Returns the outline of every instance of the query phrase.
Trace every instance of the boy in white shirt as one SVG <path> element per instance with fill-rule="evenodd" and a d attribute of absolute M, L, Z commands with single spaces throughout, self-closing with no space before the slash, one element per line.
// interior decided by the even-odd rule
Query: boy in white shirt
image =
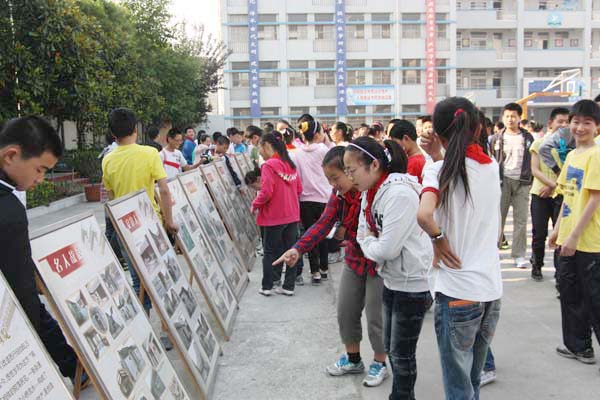
<path fill-rule="evenodd" d="M 179 130 L 172 128 L 167 135 L 167 146 L 161 150 L 159 154 L 166 172 L 168 179 L 172 179 L 182 172 L 198 167 L 200 164 L 200 159 L 195 165 L 188 165 L 188 164 L 183 154 L 179 149 L 181 147 L 183 140 L 183 135 Z"/>

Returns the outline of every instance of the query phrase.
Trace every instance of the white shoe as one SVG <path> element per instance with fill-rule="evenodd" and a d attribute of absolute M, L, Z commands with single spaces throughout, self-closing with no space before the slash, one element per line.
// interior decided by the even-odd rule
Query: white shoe
<path fill-rule="evenodd" d="M 261 288 L 258 292 L 260 294 L 267 297 L 272 295 L 271 290 L 266 290 Z"/>
<path fill-rule="evenodd" d="M 288 296 L 292 296 L 294 295 L 294 291 L 290 290 L 287 290 L 281 287 L 277 287 L 275 290 L 276 293 Z"/>
<path fill-rule="evenodd" d="M 527 269 L 529 265 L 529 262 L 523 257 L 517 257 L 519 258 L 515 258 L 515 263 L 517 268 L 523 269 Z"/>
<path fill-rule="evenodd" d="M 380 385 L 389 374 L 387 368 L 381 362 L 374 361 L 370 366 L 367 374 L 363 380 L 363 385 L 369 387 L 375 387 Z"/>
<path fill-rule="evenodd" d="M 495 369 L 490 371 L 482 371 L 480 378 L 480 387 L 482 387 L 496 380 L 496 373 Z"/>

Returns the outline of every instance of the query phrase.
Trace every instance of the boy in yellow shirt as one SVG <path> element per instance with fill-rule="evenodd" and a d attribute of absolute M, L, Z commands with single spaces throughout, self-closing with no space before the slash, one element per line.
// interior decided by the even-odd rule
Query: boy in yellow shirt
<path fill-rule="evenodd" d="M 587 364 L 595 364 L 590 328 L 594 329 L 596 336 L 600 341 L 600 147 L 595 144 L 594 135 L 600 123 L 600 106 L 590 100 L 581 100 L 573 106 L 570 117 L 570 131 L 576 142 L 576 148 L 569 153 L 557 181 L 564 198 L 560 216 L 549 241 L 551 246 L 560 245 L 559 289 L 560 293 L 563 341 L 564 345 L 557 348 L 557 353 L 564 357 L 575 359 Z"/>

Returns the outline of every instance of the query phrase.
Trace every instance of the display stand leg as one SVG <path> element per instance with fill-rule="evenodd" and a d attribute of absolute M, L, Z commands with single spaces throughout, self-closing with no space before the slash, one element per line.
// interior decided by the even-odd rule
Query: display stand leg
<path fill-rule="evenodd" d="M 73 394 L 75 399 L 79 399 L 80 394 L 82 390 L 86 388 L 89 385 L 90 381 L 89 376 L 87 381 L 86 382 L 82 382 L 82 377 L 85 370 L 83 366 L 79 360 L 77 362 L 74 380 L 74 389 Z"/>

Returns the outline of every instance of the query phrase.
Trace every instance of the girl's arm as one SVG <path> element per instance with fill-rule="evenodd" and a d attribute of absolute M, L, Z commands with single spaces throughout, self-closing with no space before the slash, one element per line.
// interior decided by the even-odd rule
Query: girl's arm
<path fill-rule="evenodd" d="M 589 198 L 579 220 L 572 231 L 561 246 L 561 250 L 560 255 L 569 257 L 574 255 L 576 250 L 577 244 L 582 233 L 591 221 L 594 214 L 600 206 L 600 190 L 589 190 Z"/>
<path fill-rule="evenodd" d="M 275 178 L 274 173 L 270 166 L 266 165 L 265 164 L 261 170 L 261 188 L 258 194 L 252 203 L 252 210 L 260 209 L 264 205 L 269 202 L 271 198 L 273 193 L 274 181 Z"/>
<path fill-rule="evenodd" d="M 531 165 L 532 175 L 543 183 L 547 188 L 543 188 L 540 193 L 540 197 L 544 198 L 551 197 L 553 190 L 557 187 L 556 182 L 554 182 L 543 174 L 540 168 L 540 158 L 538 153 L 532 150 L 531 155 Z"/>

